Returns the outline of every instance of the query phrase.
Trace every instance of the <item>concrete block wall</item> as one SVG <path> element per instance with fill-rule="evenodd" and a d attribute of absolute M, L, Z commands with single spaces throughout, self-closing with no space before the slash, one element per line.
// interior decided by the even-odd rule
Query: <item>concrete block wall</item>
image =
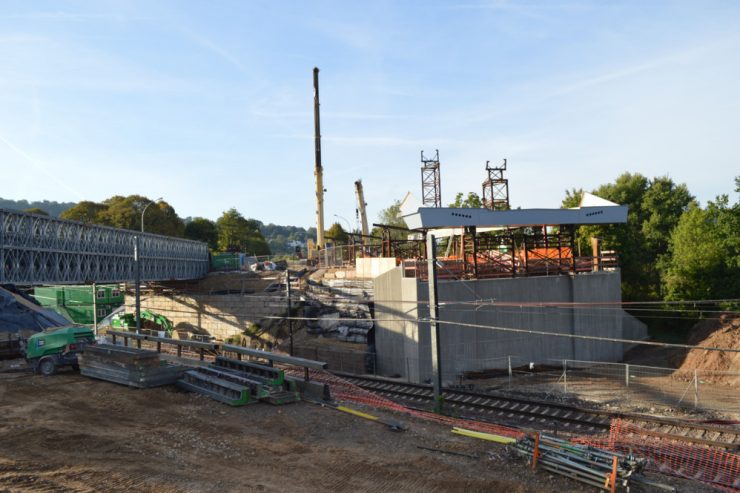
<path fill-rule="evenodd" d="M 546 362 L 550 360 L 568 359 L 615 361 L 622 358 L 622 344 L 494 330 L 455 324 L 468 324 L 582 335 L 622 338 L 624 313 L 617 304 L 604 309 L 586 303 L 617 303 L 621 301 L 620 276 L 618 271 L 570 276 L 557 276 L 465 281 L 442 281 L 438 283 L 441 321 L 440 332 L 443 376 L 449 383 L 464 371 L 507 367 L 506 356 L 515 356 L 519 362 Z M 377 325 L 376 338 L 379 371 L 383 374 L 396 374 L 418 382 L 431 378 L 431 352 L 428 323 L 417 323 L 415 319 L 428 317 L 428 285 L 413 279 L 403 279 L 399 268 L 375 278 L 375 288 Z M 634 328 L 630 335 L 645 337 L 647 332 L 632 324 Z M 545 303 L 561 303 L 567 306 L 546 306 Z"/>
<path fill-rule="evenodd" d="M 170 319 L 175 326 L 184 322 L 202 330 L 215 337 L 223 340 L 230 336 L 240 334 L 254 323 L 259 323 L 265 317 L 283 315 L 287 309 L 284 305 L 285 301 L 276 296 L 274 300 L 263 292 L 256 296 L 244 295 L 200 295 L 196 294 L 163 296 L 142 296 L 141 301 L 141 307 L 163 315 Z M 134 301 L 133 297 L 127 297 L 126 304 L 133 307 Z"/>
<path fill-rule="evenodd" d="M 389 258 L 379 257 L 377 258 L 357 258 L 355 262 L 356 278 L 372 279 L 393 269 L 396 267 L 396 257 Z"/>

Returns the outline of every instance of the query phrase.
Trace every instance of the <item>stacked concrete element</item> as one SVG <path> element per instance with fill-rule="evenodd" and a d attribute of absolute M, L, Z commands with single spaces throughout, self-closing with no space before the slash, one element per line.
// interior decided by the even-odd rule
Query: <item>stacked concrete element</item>
<path fill-rule="evenodd" d="M 468 327 L 454 323 L 533 330 L 565 334 L 641 339 L 647 337 L 647 329 L 621 310 L 620 273 L 616 271 L 580 275 L 462 281 L 442 281 L 438 283 L 441 321 L 440 332 L 443 376 L 450 383 L 463 372 L 508 366 L 506 356 L 514 355 L 529 361 L 557 364 L 556 360 L 569 359 L 612 361 L 621 359 L 624 349 L 621 344 L 571 338 L 508 332 L 484 328 Z M 378 370 L 381 374 L 397 374 L 417 383 L 431 378 L 431 354 L 428 323 L 418 321 L 428 318 L 428 284 L 412 278 L 404 278 L 399 268 L 375 278 L 376 339 Z M 593 306 L 589 303 L 611 304 L 607 306 Z"/>

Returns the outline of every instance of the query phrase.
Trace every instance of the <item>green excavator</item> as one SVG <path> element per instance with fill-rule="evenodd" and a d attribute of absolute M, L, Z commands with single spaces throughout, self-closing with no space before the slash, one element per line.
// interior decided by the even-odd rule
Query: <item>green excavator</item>
<path fill-rule="evenodd" d="M 147 330 L 161 332 L 165 332 L 167 338 L 176 338 L 177 334 L 171 321 L 165 316 L 146 310 L 140 311 L 141 328 Z M 136 326 L 136 318 L 135 314 L 129 313 L 124 314 L 117 314 L 112 317 L 111 322 L 111 327 L 115 329 L 135 330 Z"/>

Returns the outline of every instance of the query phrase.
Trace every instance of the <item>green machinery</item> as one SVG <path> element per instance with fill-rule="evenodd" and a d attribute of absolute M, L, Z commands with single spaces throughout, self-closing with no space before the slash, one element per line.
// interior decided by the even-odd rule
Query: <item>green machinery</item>
<path fill-rule="evenodd" d="M 173 323 L 165 316 L 146 310 L 140 311 L 141 324 L 141 328 L 149 330 L 160 331 L 164 331 L 167 337 L 171 338 L 175 335 Z M 135 314 L 128 313 L 114 315 L 111 321 L 111 327 L 115 329 L 123 329 L 130 330 L 136 328 L 136 319 Z"/>
<path fill-rule="evenodd" d="M 69 326 L 58 328 L 51 328 L 33 335 L 21 343 L 26 361 L 33 366 L 35 371 L 47 376 L 55 373 L 59 367 L 71 366 L 77 370 L 77 356 L 87 345 L 95 344 L 95 337 L 93 332 L 90 328 L 77 326 Z"/>

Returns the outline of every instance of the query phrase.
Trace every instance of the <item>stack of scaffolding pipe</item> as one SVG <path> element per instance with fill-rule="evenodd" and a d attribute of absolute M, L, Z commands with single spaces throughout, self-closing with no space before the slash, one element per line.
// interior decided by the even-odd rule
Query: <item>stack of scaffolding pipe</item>
<path fill-rule="evenodd" d="M 594 487 L 613 492 L 620 486 L 628 488 L 631 480 L 642 482 L 647 482 L 634 476 L 643 470 L 646 464 L 646 459 L 605 450 L 589 446 L 575 445 L 567 441 L 543 435 L 532 437 L 526 437 L 516 442 L 513 446 L 514 450 L 520 455 L 528 458 L 534 467 L 540 467 L 551 472 L 571 478 Z M 670 491 L 674 490 L 670 486 L 651 484 Z"/>

